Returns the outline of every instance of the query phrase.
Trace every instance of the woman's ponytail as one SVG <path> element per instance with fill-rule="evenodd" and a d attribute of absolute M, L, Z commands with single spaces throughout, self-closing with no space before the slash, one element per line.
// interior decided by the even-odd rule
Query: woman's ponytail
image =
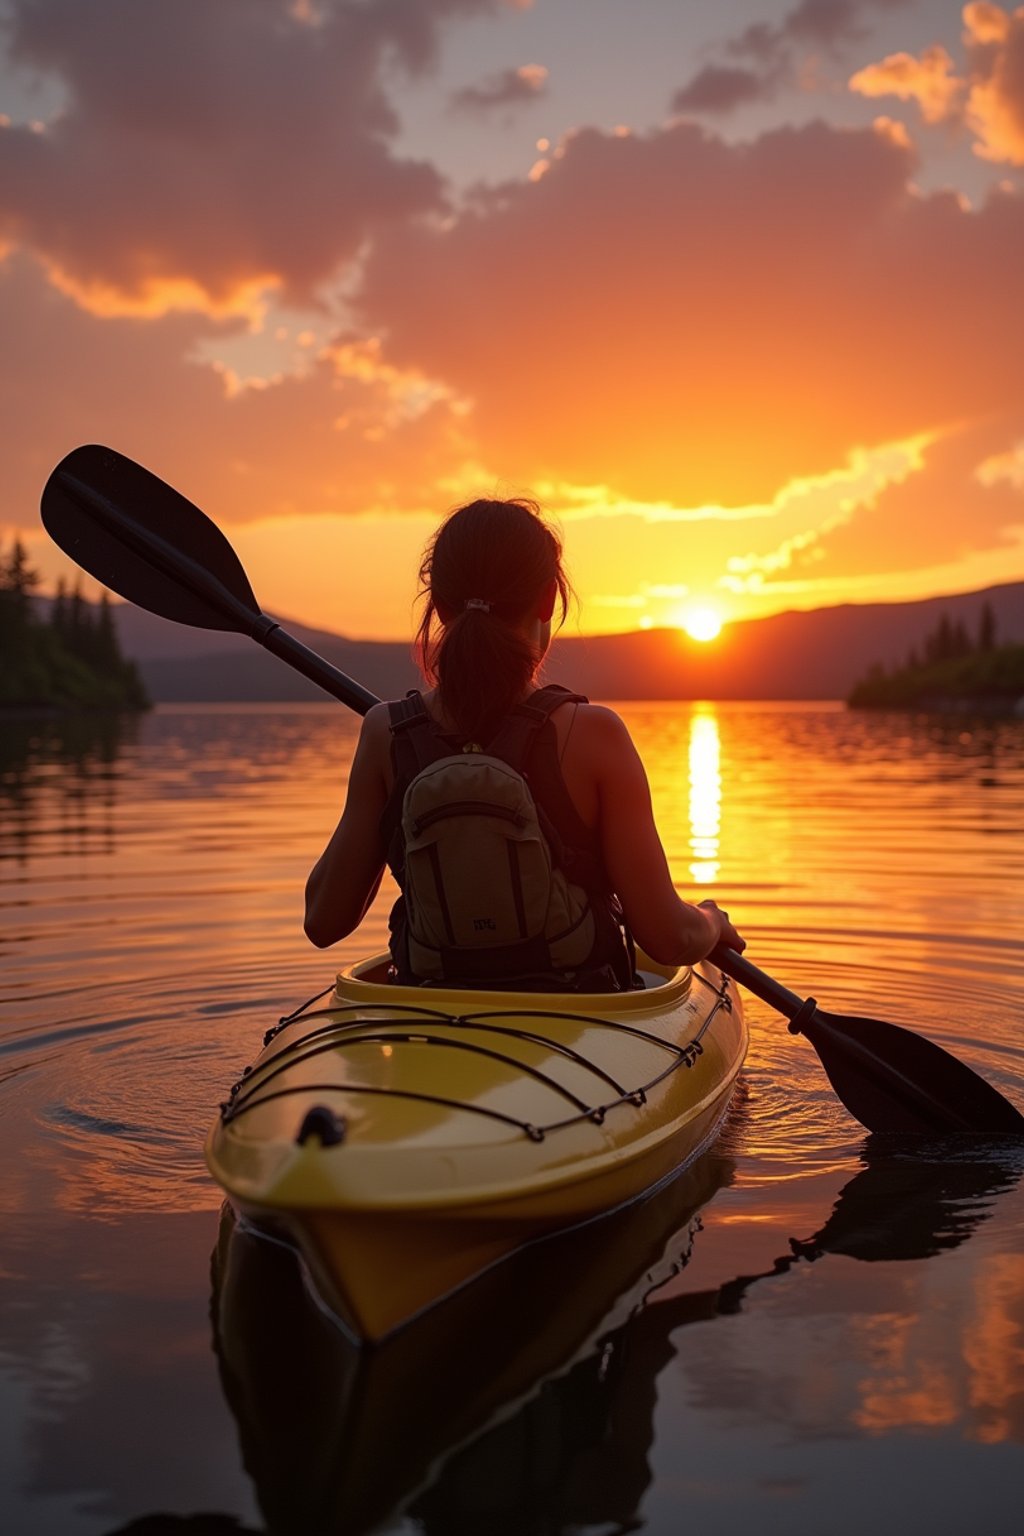
<path fill-rule="evenodd" d="M 560 618 L 565 619 L 570 587 L 562 567 L 560 542 L 531 501 L 517 499 L 505 501 L 478 500 L 449 515 L 427 548 L 420 570 L 421 595 L 426 599 L 417 639 L 421 667 L 428 680 L 437 684 L 444 710 L 461 734 L 484 746 L 513 707 L 528 690 L 541 658 L 522 635 L 521 622 L 535 612 L 552 586 L 561 602 Z"/>

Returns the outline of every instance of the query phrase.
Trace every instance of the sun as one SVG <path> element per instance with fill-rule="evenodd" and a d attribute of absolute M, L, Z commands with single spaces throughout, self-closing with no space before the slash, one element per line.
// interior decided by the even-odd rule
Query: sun
<path fill-rule="evenodd" d="M 685 608 L 680 612 L 676 622 L 692 640 L 705 643 L 715 640 L 720 634 L 723 622 L 721 614 L 709 604 L 700 604 Z"/>

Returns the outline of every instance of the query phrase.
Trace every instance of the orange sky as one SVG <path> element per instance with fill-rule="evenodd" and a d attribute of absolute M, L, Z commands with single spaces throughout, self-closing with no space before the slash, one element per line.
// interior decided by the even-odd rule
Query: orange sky
<path fill-rule="evenodd" d="M 440 514 L 474 494 L 535 493 L 562 524 L 585 632 L 672 622 L 698 601 L 739 617 L 842 601 L 911 598 L 1024 578 L 1024 10 L 935 0 L 739 0 L 727 10 L 659 0 L 424 0 L 417 6 L 356 5 L 349 0 L 184 0 L 156 8 L 115 0 L 15 0 L 0 45 L 0 487 L 4 537 L 21 528 L 48 579 L 69 568 L 38 529 L 38 492 L 52 464 L 79 441 L 106 441 L 172 481 L 229 531 L 268 610 L 358 636 L 406 635 L 419 550 Z"/>

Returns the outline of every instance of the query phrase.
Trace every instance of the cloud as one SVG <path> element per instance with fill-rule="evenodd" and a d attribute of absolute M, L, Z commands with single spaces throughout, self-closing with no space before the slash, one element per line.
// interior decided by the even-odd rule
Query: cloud
<path fill-rule="evenodd" d="M 671 110 L 676 113 L 698 112 L 727 113 L 743 105 L 760 100 L 774 88 L 777 76 L 766 77 L 747 67 L 711 64 L 701 69 L 686 86 L 677 91 L 672 99 Z"/>
<path fill-rule="evenodd" d="M 903 100 L 916 99 L 926 123 L 959 122 L 974 136 L 977 156 L 996 163 L 1024 164 L 1024 6 L 1011 13 L 992 3 L 968 4 L 963 11 L 966 58 L 962 73 L 957 73 L 954 61 L 943 45 L 935 43 L 916 56 L 901 51 L 877 63 L 868 65 L 853 75 L 848 84 L 853 91 L 871 97 L 893 95 Z"/>
<path fill-rule="evenodd" d="M 465 87 L 452 96 L 452 106 L 458 110 L 474 113 L 484 113 L 495 109 L 512 107 L 535 100 L 545 94 L 548 76 L 548 70 L 543 65 L 530 64 L 504 70 L 490 76 L 480 85 Z"/>
<path fill-rule="evenodd" d="M 1024 6 L 1008 13 L 995 4 L 969 4 L 964 11 L 965 32 L 970 64 L 970 89 L 966 116 L 977 137 L 976 152 L 982 159 L 1024 165 Z"/>
<path fill-rule="evenodd" d="M 980 46 L 1004 43 L 1011 29 L 1012 21 L 1010 14 L 999 5 L 981 0 L 976 1 L 964 7 L 963 17 L 965 26 L 965 39 L 970 43 Z"/>
<path fill-rule="evenodd" d="M 399 0 L 382 6 L 335 0 L 300 6 L 281 0 L 178 0 L 172 6 L 141 5 L 128 0 L 11 0 L 9 54 L 16 64 L 63 85 L 67 105 L 39 132 L 12 124 L 0 130 L 0 242 L 31 250 L 45 263 L 56 285 L 98 313 L 160 314 L 173 309 L 258 313 L 260 294 L 272 290 L 294 302 L 308 302 L 383 226 L 445 208 L 444 184 L 431 164 L 397 156 L 391 146 L 399 121 L 382 81 L 391 64 L 415 74 L 433 66 L 441 23 L 447 15 L 495 9 L 499 0 Z"/>
<path fill-rule="evenodd" d="M 897 9 L 911 0 L 801 0 L 776 23 L 756 21 L 721 46 L 726 59 L 741 60 L 743 64 L 717 61 L 703 67 L 672 98 L 671 111 L 723 114 L 754 102 L 771 100 L 782 88 L 799 84 L 800 64 L 807 54 L 836 54 L 867 34 L 866 17 L 871 11 Z"/>
<path fill-rule="evenodd" d="M 816 584 L 836 578 L 846 582 L 871 577 L 879 568 L 879 550 L 883 548 L 886 572 L 912 572 L 965 559 L 980 551 L 1018 548 L 1024 528 L 1024 484 L 1020 472 L 1024 414 L 1014 412 L 939 434 L 921 449 L 912 471 L 895 479 L 848 514 L 819 529 L 800 546 L 778 551 L 777 569 L 790 579 L 810 576 Z M 936 506 L 950 502 L 958 513 L 937 527 Z M 759 564 L 768 575 L 771 555 Z"/>
<path fill-rule="evenodd" d="M 31 527 L 45 473 L 77 441 L 112 441 L 229 522 L 437 511 L 480 487 L 552 488 L 556 503 L 602 523 L 595 486 L 636 539 L 610 532 L 623 568 L 623 593 L 650 579 L 652 547 L 661 570 L 709 551 L 721 572 L 730 554 L 751 555 L 774 586 L 902 567 L 969 548 L 1004 549 L 1021 519 L 1017 447 L 1024 439 L 1023 196 L 1005 187 L 972 209 L 952 195 L 915 192 L 916 153 L 895 124 L 844 130 L 816 122 L 734 143 L 680 120 L 648 134 L 580 129 L 552 149 L 538 178 L 476 189 L 460 207 L 447 201 L 436 171 L 393 158 L 391 105 L 380 83 L 388 60 L 427 69 L 445 5 L 303 6 L 237 0 L 176 10 L 186 50 L 198 48 L 194 93 L 174 57 L 165 97 L 119 78 L 115 0 L 95 0 L 115 41 L 100 45 L 69 0 L 38 0 L 17 10 L 23 60 L 67 58 L 68 107 L 41 135 L 0 128 L 0 238 L 14 250 L 0 271 L 3 514 Z M 354 79 L 330 147 L 311 147 L 317 177 L 340 155 L 348 176 L 370 145 L 383 177 L 339 213 L 320 180 L 312 214 L 277 229 L 292 137 L 256 179 L 250 155 L 270 154 L 274 132 L 244 108 L 263 69 L 271 122 L 333 57 L 337 90 Z M 344 316 L 328 345 L 307 346 L 297 371 L 245 384 L 236 348 L 265 281 L 304 297 L 348 258 Z M 935 447 L 903 487 L 825 504 L 828 477 L 893 443 L 927 439 Z M 991 6 L 971 9 L 972 71 L 1005 82 L 1016 18 Z M 330 39 L 362 18 L 366 80 Z M 217 49 L 243 56 L 244 85 L 216 62 Z M 308 132 L 328 108 L 326 87 L 304 120 Z M 38 187 L 18 158 L 37 153 Z M 811 498 L 786 492 L 804 482 L 823 488 Z M 125 194 L 135 154 L 137 203 Z M 100 148 L 114 155 L 102 181 Z M 238 192 L 226 172 L 238 156 Z"/>
<path fill-rule="evenodd" d="M 36 265 L 21 257 L 0 268 L 0 329 L 5 339 L 5 366 L 0 372 L 0 409 L 4 446 L 0 475 L 0 524 L 36 529 L 40 490 L 52 466 L 79 442 L 105 442 L 145 464 L 227 523 L 297 515 L 413 511 L 447 506 L 461 477 L 478 482 L 458 401 L 416 369 L 399 370 L 381 360 L 372 344 L 341 340 L 323 350 L 303 375 L 285 375 L 258 388 L 230 389 L 230 379 L 215 368 L 188 361 L 200 341 L 214 346 L 238 327 L 197 316 L 170 315 L 143 325 L 128 318 L 101 320 L 50 289 Z"/>
<path fill-rule="evenodd" d="M 763 63 L 774 63 L 787 56 L 794 46 L 813 46 L 831 50 L 863 36 L 866 30 L 863 20 L 864 13 L 873 8 L 872 0 L 803 0 L 786 14 L 778 24 L 759 22 L 750 25 L 727 46 L 734 56 L 751 58 Z"/>
<path fill-rule="evenodd" d="M 963 82 L 956 76 L 954 61 L 943 46 L 936 44 L 926 48 L 918 58 L 904 52 L 890 55 L 879 63 L 867 66 L 852 76 L 849 82 L 850 89 L 867 97 L 893 95 L 902 100 L 916 99 L 925 121 L 931 123 L 947 120 L 958 111 L 964 91 Z"/>
<path fill-rule="evenodd" d="M 729 144 L 687 122 L 644 137 L 583 131 L 568 140 L 540 180 L 485 192 L 447 224 L 382 238 L 369 259 L 356 304 L 395 365 L 415 364 L 468 402 L 479 458 L 520 480 L 607 484 L 618 497 L 688 506 L 764 503 L 793 478 L 832 471 L 856 444 L 869 448 L 1024 402 L 1024 315 L 1019 304 L 1019 273 L 1024 263 L 1024 199 L 1004 191 L 973 212 L 951 194 L 919 195 L 912 190 L 913 152 L 890 131 L 830 129 L 821 123 L 769 133 L 748 144 Z"/>

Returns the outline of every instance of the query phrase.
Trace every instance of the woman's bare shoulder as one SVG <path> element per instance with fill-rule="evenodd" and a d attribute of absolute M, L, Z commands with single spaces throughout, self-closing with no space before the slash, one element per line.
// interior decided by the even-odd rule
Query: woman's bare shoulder
<path fill-rule="evenodd" d="M 626 725 L 618 714 L 608 706 L 586 703 L 576 704 L 568 701 L 554 715 L 563 766 L 588 778 L 604 779 L 610 771 L 636 760 L 636 751 Z"/>
<path fill-rule="evenodd" d="M 619 714 L 609 706 L 587 702 L 579 706 L 580 715 L 583 719 L 594 722 L 603 722 L 606 728 L 610 726 L 616 729 L 625 730 L 625 726 Z"/>
<path fill-rule="evenodd" d="M 584 703 L 578 705 L 572 721 L 572 734 L 582 734 L 585 739 L 594 744 L 601 743 L 608 747 L 631 743 L 629 732 L 621 717 L 612 709 L 604 705 Z M 569 713 L 570 706 L 559 713 Z"/>
<path fill-rule="evenodd" d="M 379 701 L 369 708 L 362 720 L 359 737 L 359 750 L 365 753 L 369 751 L 378 751 L 390 738 L 390 723 L 389 706 L 387 701 Z"/>
<path fill-rule="evenodd" d="M 385 778 L 389 777 L 390 751 L 390 719 L 388 703 L 383 700 L 370 708 L 362 721 L 353 770 L 363 767 L 374 770 Z"/>
<path fill-rule="evenodd" d="M 364 717 L 362 729 L 364 734 L 375 736 L 388 734 L 390 727 L 390 703 L 385 700 L 380 700 L 371 706 Z"/>

